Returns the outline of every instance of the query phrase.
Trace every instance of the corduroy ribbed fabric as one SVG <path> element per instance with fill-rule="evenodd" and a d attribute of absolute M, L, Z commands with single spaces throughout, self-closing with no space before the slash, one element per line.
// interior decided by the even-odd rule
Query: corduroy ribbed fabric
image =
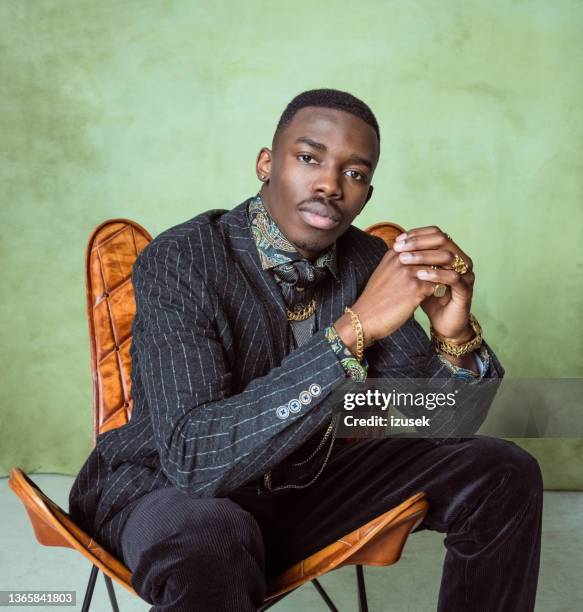
<path fill-rule="evenodd" d="M 335 446 L 330 460 L 320 478 L 310 488 L 258 495 L 254 486 L 244 486 L 226 498 L 198 499 L 174 489 L 156 490 L 142 499 L 129 517 L 122 536 L 123 555 L 133 574 L 133 585 L 142 597 L 156 606 L 153 611 L 250 612 L 261 606 L 266 580 L 420 491 L 426 491 L 430 510 L 417 531 L 428 529 L 448 534 L 444 541 L 446 548 L 437 612 L 531 612 L 534 608 L 539 566 L 542 511 L 542 480 L 539 465 L 531 455 L 512 442 L 480 436 L 439 445 L 428 439 L 401 438 L 364 440 L 349 445 Z M 391 595 L 388 589 L 386 595 L 389 608 Z"/>
<path fill-rule="evenodd" d="M 123 553 L 126 564 L 133 570 L 132 584 L 143 600 L 155 605 L 154 610 L 161 612 L 230 611 L 254 611 L 262 604 L 265 593 L 263 536 L 253 516 L 229 499 L 199 499 L 189 496 L 174 488 L 156 490 L 144 497 L 133 511 L 122 534 Z"/>

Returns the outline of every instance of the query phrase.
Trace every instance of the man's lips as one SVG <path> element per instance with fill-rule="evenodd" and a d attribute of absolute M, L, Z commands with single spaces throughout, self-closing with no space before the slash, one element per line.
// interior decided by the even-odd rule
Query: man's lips
<path fill-rule="evenodd" d="M 319 229 L 330 229 L 336 226 L 340 221 L 339 215 L 328 205 L 318 201 L 310 201 L 301 205 L 298 210 L 299 214 L 305 223 L 310 226 Z"/>

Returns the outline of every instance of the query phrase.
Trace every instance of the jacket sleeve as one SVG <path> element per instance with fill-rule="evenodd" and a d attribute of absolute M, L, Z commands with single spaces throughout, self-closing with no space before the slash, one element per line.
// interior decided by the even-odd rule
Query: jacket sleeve
<path fill-rule="evenodd" d="M 322 330 L 287 356 L 265 376 L 255 379 L 240 393 L 232 394 L 231 376 L 216 326 L 216 300 L 205 284 L 192 259 L 182 254 L 176 241 L 154 241 L 139 257 L 134 267 L 133 278 L 137 311 L 134 320 L 132 358 L 136 374 L 141 380 L 163 471 L 176 487 L 201 497 L 216 497 L 224 495 L 269 470 L 280 462 L 327 422 L 333 414 L 332 406 L 324 399 L 346 379 L 346 374 Z"/>
<path fill-rule="evenodd" d="M 486 419 L 491 404 L 505 371 L 489 345 L 484 342 L 485 353 L 487 357 L 487 367 L 481 376 L 473 380 L 455 374 L 462 369 L 453 367 L 437 355 L 427 335 L 419 323 L 412 316 L 398 331 L 371 346 L 367 355 L 370 364 L 369 379 L 389 379 L 399 388 L 399 381 L 427 381 L 428 386 L 434 391 L 437 385 L 445 390 L 457 389 L 456 393 L 461 392 L 455 406 L 446 406 L 440 407 L 429 413 L 423 407 L 415 408 L 398 408 L 407 417 L 417 418 L 424 415 L 431 417 L 430 437 L 434 443 L 439 444 L 450 442 L 475 433 Z"/>

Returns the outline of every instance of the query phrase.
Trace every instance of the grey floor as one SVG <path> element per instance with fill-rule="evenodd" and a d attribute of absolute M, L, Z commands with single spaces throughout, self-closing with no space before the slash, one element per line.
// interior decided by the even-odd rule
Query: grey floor
<path fill-rule="evenodd" d="M 24 510 L 19 501 L 8 488 L 6 479 L 0 479 L 0 590 L 75 590 L 80 608 L 90 569 L 89 564 L 78 554 L 71 550 L 41 547 L 36 541 Z M 583 609 L 583 493 L 569 492 L 546 492 L 545 496 L 541 569 L 536 612 L 577 612 Z M 411 536 L 400 562 L 392 567 L 364 568 L 370 612 L 429 612 L 435 610 L 444 553 L 443 535 L 432 532 L 421 532 Z M 321 581 L 340 610 L 346 612 L 357 610 L 354 567 L 346 567 L 324 576 Z M 313 611 L 323 612 L 327 609 L 312 585 L 308 583 L 271 608 L 274 612 Z M 65 508 L 72 478 L 60 475 L 34 475 L 33 479 L 52 499 Z M 150 606 L 116 586 L 121 612 L 147 611 Z M 95 592 L 92 611 L 110 611 L 103 580 L 100 576 Z"/>

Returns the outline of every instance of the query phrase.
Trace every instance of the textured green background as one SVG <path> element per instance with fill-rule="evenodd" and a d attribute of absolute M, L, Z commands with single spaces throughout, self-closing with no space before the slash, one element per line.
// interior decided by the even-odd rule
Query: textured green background
<path fill-rule="evenodd" d="M 376 194 L 357 222 L 360 227 L 388 218 L 409 227 L 439 223 L 474 257 L 478 276 L 474 309 L 508 372 L 513 377 L 583 377 L 583 210 L 583 3 L 567 0 L 519 2 L 483 0 L 318 2 L 70 1 L 4 0 L 0 2 L 0 93 L 2 324 L 0 472 L 17 463 L 29 471 L 76 472 L 90 449 L 91 398 L 87 333 L 84 309 L 83 253 L 90 230 L 104 219 L 120 215 L 136 219 L 154 234 L 209 208 L 231 208 L 258 189 L 253 163 L 259 147 L 269 143 L 275 123 L 288 100 L 303 89 L 326 86 L 349 90 L 367 101 L 375 111 L 382 128 L 382 155 L 375 179 Z M 583 439 L 525 442 L 542 461 L 547 488 L 583 487 Z"/>

